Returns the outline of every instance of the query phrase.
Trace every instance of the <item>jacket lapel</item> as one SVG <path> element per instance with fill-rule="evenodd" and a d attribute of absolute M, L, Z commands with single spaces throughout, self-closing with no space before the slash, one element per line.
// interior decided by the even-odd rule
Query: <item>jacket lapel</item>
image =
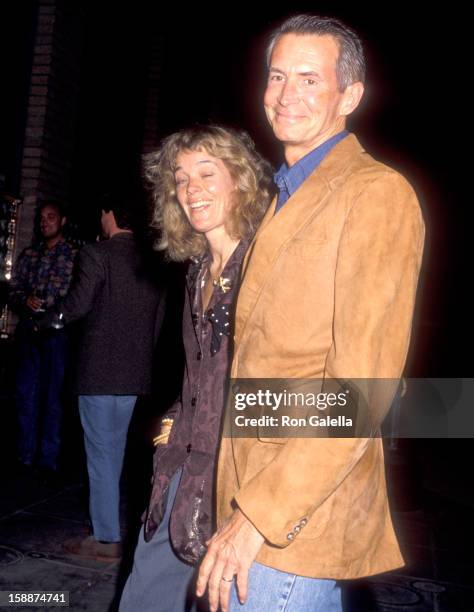
<path fill-rule="evenodd" d="M 271 270 L 281 252 L 294 237 L 321 209 L 325 205 L 332 190 L 336 188 L 348 170 L 352 159 L 363 150 L 354 135 L 349 135 L 334 147 L 320 165 L 304 182 L 275 215 L 276 197 L 272 202 L 251 245 L 244 261 L 241 286 L 238 298 L 235 328 L 235 345 L 239 344 L 250 316 L 257 302 Z"/>

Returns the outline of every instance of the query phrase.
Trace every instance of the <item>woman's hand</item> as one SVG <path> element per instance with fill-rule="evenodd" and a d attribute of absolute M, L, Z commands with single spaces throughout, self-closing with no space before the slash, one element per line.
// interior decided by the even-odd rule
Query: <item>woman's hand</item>
<path fill-rule="evenodd" d="M 170 435 L 174 420 L 170 418 L 162 418 L 161 425 L 160 434 L 153 438 L 153 443 L 154 447 L 161 445 L 167 445 L 168 441 Z"/>
<path fill-rule="evenodd" d="M 233 579 L 236 575 L 237 591 L 241 603 L 245 603 L 247 596 L 248 572 L 265 539 L 238 508 L 208 542 L 208 550 L 201 564 L 197 584 L 196 592 L 199 597 L 203 595 L 207 586 L 211 612 L 216 612 L 220 603 L 222 611 L 227 612 L 229 603 L 230 592 L 233 585 Z"/>

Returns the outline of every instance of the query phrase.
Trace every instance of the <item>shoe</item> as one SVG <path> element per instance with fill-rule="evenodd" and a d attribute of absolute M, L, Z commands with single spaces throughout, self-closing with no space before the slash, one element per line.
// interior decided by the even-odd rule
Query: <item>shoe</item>
<path fill-rule="evenodd" d="M 121 559 L 122 553 L 122 546 L 121 542 L 114 542 L 112 543 L 97 541 L 92 534 L 85 538 L 80 536 L 80 537 L 73 538 L 63 543 L 63 547 L 69 552 L 75 555 L 102 561 L 117 561 Z"/>

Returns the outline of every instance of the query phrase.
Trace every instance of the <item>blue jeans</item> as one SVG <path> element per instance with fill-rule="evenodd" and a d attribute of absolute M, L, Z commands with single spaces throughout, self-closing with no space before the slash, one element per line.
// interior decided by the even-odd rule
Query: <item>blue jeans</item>
<path fill-rule="evenodd" d="M 119 542 L 121 538 L 119 516 L 120 494 L 120 482 L 128 430 L 136 401 L 136 396 L 103 395 L 98 396 L 80 395 L 79 400 L 79 411 L 84 434 L 90 492 L 89 507 L 94 537 L 98 540 L 109 542 Z"/>
<path fill-rule="evenodd" d="M 37 333 L 32 330 L 32 321 L 20 321 L 17 327 L 17 362 L 15 400 L 19 425 L 18 458 L 24 464 L 31 466 L 38 452 L 40 466 L 56 470 L 60 449 L 60 431 L 62 416 L 62 407 L 60 399 L 62 389 L 67 351 L 67 337 L 65 331 Z"/>
<path fill-rule="evenodd" d="M 195 568 L 185 563 L 178 558 L 171 547 L 169 535 L 169 521 L 181 474 L 181 469 L 175 473 L 170 482 L 165 512 L 162 521 L 150 542 L 144 540 L 142 527 L 135 553 L 132 571 L 126 583 L 120 603 L 119 612 L 195 612 L 193 585 Z"/>
<path fill-rule="evenodd" d="M 244 612 L 259 612 L 263 611 L 274 612 L 342 612 L 341 587 L 333 580 L 309 578 L 295 575 L 276 570 L 254 562 L 250 568 L 248 582 L 248 596 L 245 605 L 240 605 L 237 595 L 235 582 L 231 592 L 230 610 L 234 612 L 242 610 Z"/>

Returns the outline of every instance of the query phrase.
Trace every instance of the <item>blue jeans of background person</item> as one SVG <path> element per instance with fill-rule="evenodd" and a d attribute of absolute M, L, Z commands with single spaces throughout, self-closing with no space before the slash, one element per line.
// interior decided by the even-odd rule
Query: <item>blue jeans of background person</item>
<path fill-rule="evenodd" d="M 26 320 L 18 323 L 16 336 L 17 344 L 17 362 L 15 399 L 19 425 L 18 458 L 25 465 L 32 465 L 39 447 L 39 463 L 42 467 L 56 469 L 60 450 L 60 431 L 62 416 L 61 394 L 67 353 L 67 336 L 64 330 L 57 331 L 37 332 L 33 331 L 33 321 Z"/>
<path fill-rule="evenodd" d="M 274 612 L 342 612 L 341 587 L 333 580 L 317 579 L 298 576 L 273 569 L 254 562 L 250 568 L 248 580 L 248 594 L 246 603 L 242 606 L 238 600 L 235 582 L 232 588 L 230 608 L 231 612 L 241 611 L 248 612 L 259 612 L 263 611 Z"/>
<path fill-rule="evenodd" d="M 119 515 L 120 497 L 120 481 L 129 425 L 132 417 L 137 397 L 133 396 L 109 395 L 80 395 L 79 400 L 79 409 L 81 421 L 83 427 L 88 470 L 90 495 L 89 504 L 90 515 L 95 539 L 107 542 L 117 542 L 121 540 Z"/>
<path fill-rule="evenodd" d="M 152 539 L 148 543 L 144 539 L 142 526 L 135 554 L 132 571 L 126 583 L 120 603 L 119 612 L 192 612 L 196 610 L 193 600 L 192 584 L 196 569 L 180 560 L 176 555 L 171 547 L 169 535 L 169 524 L 170 516 L 182 472 L 180 468 L 172 478 L 169 486 L 165 512 L 162 520 Z M 187 602 L 188 593 L 190 596 Z"/>

